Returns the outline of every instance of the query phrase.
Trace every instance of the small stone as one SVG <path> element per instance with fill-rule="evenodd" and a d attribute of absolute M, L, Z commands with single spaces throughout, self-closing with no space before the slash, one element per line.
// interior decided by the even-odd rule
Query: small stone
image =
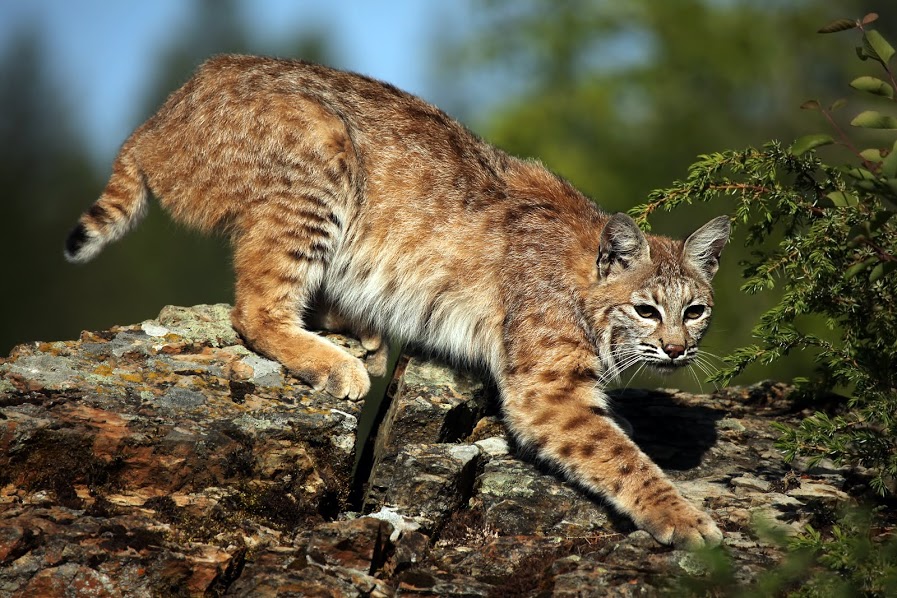
<path fill-rule="evenodd" d="M 280 386 L 284 385 L 283 368 L 278 362 L 264 358 L 254 354 L 246 356 L 234 365 L 242 364 L 250 369 L 252 373 L 247 379 L 258 385 L 271 386 Z"/>
<path fill-rule="evenodd" d="M 845 466 L 839 466 L 829 459 L 822 459 L 811 466 L 810 459 L 804 458 L 797 458 L 792 464 L 795 470 L 816 477 L 825 477 L 830 476 L 843 477 L 844 474 L 849 471 L 849 467 Z"/>
<path fill-rule="evenodd" d="M 686 552 L 678 559 L 677 563 L 681 569 L 690 575 L 695 576 L 704 576 L 707 572 L 707 564 L 698 556 L 694 553 L 690 552 Z"/>
<path fill-rule="evenodd" d="M 722 418 L 717 424 L 718 428 L 724 430 L 730 430 L 738 432 L 743 432 L 747 429 L 742 423 L 735 419 L 727 418 Z"/>
<path fill-rule="evenodd" d="M 477 446 L 471 445 L 449 445 L 449 453 L 452 457 L 460 462 L 464 466 L 474 459 L 480 456 L 481 452 Z"/>
<path fill-rule="evenodd" d="M 849 495 L 831 485 L 824 483 L 808 480 L 800 480 L 800 487 L 788 491 L 786 495 L 799 499 L 820 499 L 834 501 L 845 501 L 850 499 Z"/>
<path fill-rule="evenodd" d="M 170 333 L 168 329 L 162 326 L 157 325 L 151 321 L 146 321 L 141 324 L 141 330 L 149 336 L 152 337 L 163 337 Z"/>
<path fill-rule="evenodd" d="M 689 499 L 695 501 L 702 502 L 708 499 L 714 499 L 727 496 L 732 496 L 732 494 L 724 483 L 713 480 L 709 481 L 705 479 L 698 479 L 696 480 L 685 480 L 681 481 L 677 484 L 681 492 Z"/>
<path fill-rule="evenodd" d="M 555 534 L 573 536 L 584 536 L 606 528 L 608 515 L 592 500 L 564 484 L 558 484 L 558 477 L 539 472 L 536 468 L 517 459 L 495 458 L 486 463 L 477 483 L 476 498 L 484 512 L 484 522 L 501 535 Z"/>
<path fill-rule="evenodd" d="M 733 478 L 730 483 L 736 487 L 744 488 L 761 492 L 768 492 L 771 488 L 771 483 L 751 475 L 746 475 L 735 478 Z"/>
<path fill-rule="evenodd" d="M 740 532 L 727 532 L 726 534 L 725 545 L 731 549 L 739 549 L 747 551 L 756 550 L 759 546 L 758 541 L 751 538 Z"/>
<path fill-rule="evenodd" d="M 420 528 L 419 524 L 408 518 L 403 517 L 396 509 L 384 506 L 378 512 L 369 514 L 368 517 L 379 519 L 387 522 L 391 524 L 393 528 L 390 538 L 391 542 L 395 542 L 406 532 L 415 531 Z"/>
<path fill-rule="evenodd" d="M 509 450 L 509 446 L 506 440 L 500 437 L 491 437 L 473 443 L 486 455 L 491 458 L 504 456 L 508 454 Z"/>
<path fill-rule="evenodd" d="M 249 380 L 255 375 L 255 371 L 252 366 L 244 361 L 236 361 L 231 363 L 228 371 L 229 375 L 228 377 L 234 380 Z"/>
<path fill-rule="evenodd" d="M 24 502 L 27 504 L 36 505 L 49 505 L 53 503 L 53 499 L 51 495 L 45 491 L 41 490 L 31 494 L 25 498 Z"/>
<path fill-rule="evenodd" d="M 724 519 L 732 525 L 742 527 L 749 525 L 752 517 L 751 513 L 748 509 L 740 508 L 733 508 L 725 512 Z"/>
<path fill-rule="evenodd" d="M 27 547 L 28 542 L 33 533 L 29 530 L 27 531 L 17 526 L 5 526 L 0 528 L 0 566 L 17 558 Z"/>
<path fill-rule="evenodd" d="M 167 306 L 162 309 L 157 320 L 159 326 L 168 327 L 170 331 L 181 336 L 189 342 L 203 342 L 217 347 L 239 344 L 239 338 L 232 326 L 230 319 L 231 306 L 223 304 L 199 305 L 191 307 Z"/>
<path fill-rule="evenodd" d="M 469 442 L 476 442 L 493 437 L 505 437 L 506 428 L 501 418 L 494 415 L 487 415 L 480 418 L 474 427 L 468 439 Z"/>
<path fill-rule="evenodd" d="M 649 533 L 643 530 L 636 530 L 628 535 L 629 541 L 635 546 L 646 549 L 658 547 L 658 543 Z"/>
<path fill-rule="evenodd" d="M 185 388 L 171 387 L 163 396 L 158 399 L 158 404 L 173 408 L 191 408 L 203 405 L 206 401 L 205 395 L 199 392 Z"/>

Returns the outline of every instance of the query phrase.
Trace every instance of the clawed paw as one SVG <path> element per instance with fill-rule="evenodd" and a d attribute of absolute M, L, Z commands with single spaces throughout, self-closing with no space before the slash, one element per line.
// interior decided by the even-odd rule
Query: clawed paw
<path fill-rule="evenodd" d="M 313 369 L 307 366 L 293 370 L 296 375 L 305 381 L 316 390 L 323 390 L 337 398 L 347 398 L 353 401 L 363 399 L 370 389 L 370 379 L 362 361 L 347 354 L 341 354 L 336 358 Z"/>
<path fill-rule="evenodd" d="M 696 508 L 684 499 L 680 500 L 662 511 L 653 515 L 650 520 L 642 523 L 642 527 L 663 544 L 671 544 L 677 548 L 691 550 L 695 550 L 705 547 L 711 547 L 719 545 L 723 539 L 723 534 L 709 515 Z"/>
<path fill-rule="evenodd" d="M 362 362 L 355 358 L 349 358 L 333 364 L 327 377 L 324 388 L 328 393 L 338 398 L 347 398 L 351 400 L 358 400 L 364 398 L 370 388 L 370 380 L 367 372 Z"/>
<path fill-rule="evenodd" d="M 377 377 L 385 376 L 387 372 L 389 349 L 387 343 L 380 343 L 378 338 L 378 343 L 375 349 L 369 349 L 362 339 L 362 343 L 369 352 L 365 359 L 365 365 L 370 376 Z"/>
<path fill-rule="evenodd" d="M 376 377 L 385 376 L 388 359 L 388 346 L 381 335 L 368 328 L 357 325 L 341 315 L 331 306 L 319 306 L 312 313 L 308 314 L 307 319 L 312 328 L 337 333 L 347 333 L 357 338 L 367 353 L 365 364 L 370 375 Z"/>

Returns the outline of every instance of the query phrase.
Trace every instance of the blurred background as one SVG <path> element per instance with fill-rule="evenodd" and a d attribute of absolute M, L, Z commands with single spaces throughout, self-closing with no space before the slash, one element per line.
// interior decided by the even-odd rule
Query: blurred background
<path fill-rule="evenodd" d="M 77 218 L 101 192 L 119 144 L 208 56 L 227 51 L 305 58 L 386 80 L 443 108 L 485 138 L 515 155 L 537 157 L 612 212 L 643 203 L 648 192 L 683 177 L 698 154 L 780 140 L 787 144 L 799 135 L 825 130 L 818 114 L 800 111 L 797 106 L 811 97 L 827 102 L 850 94 L 846 82 L 869 71 L 853 54 L 856 35 L 820 36 L 814 31 L 831 19 L 880 12 L 879 30 L 897 34 L 897 12 L 892 3 L 845 0 L 628 0 L 413 1 L 169 0 L 118 3 L 111 0 L 7 0 L 0 3 L 0 184 L 3 195 L 0 292 L 0 356 L 22 341 L 76 339 L 80 331 L 152 319 L 165 304 L 232 302 L 232 278 L 226 241 L 198 236 L 171 223 L 155 204 L 142 226 L 87 265 L 74 267 L 62 259 L 63 240 Z M 748 255 L 739 236 L 727 250 L 717 282 L 717 309 L 705 347 L 719 356 L 750 342 L 750 327 L 776 297 L 742 295 L 739 261 Z M 682 236 L 729 207 L 721 203 L 653 217 L 655 232 Z M 811 370 L 812 355 L 793 355 L 788 361 L 748 371 L 739 382 L 804 375 Z M 698 388 L 686 372 L 673 379 L 635 380 L 630 383 Z"/>

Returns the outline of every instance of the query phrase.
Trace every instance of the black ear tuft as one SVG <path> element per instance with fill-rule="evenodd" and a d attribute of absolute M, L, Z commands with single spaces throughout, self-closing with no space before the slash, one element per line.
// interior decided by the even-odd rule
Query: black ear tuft
<path fill-rule="evenodd" d="M 713 219 L 693 233 L 685 240 L 683 251 L 683 258 L 697 269 L 703 272 L 710 280 L 718 270 L 720 255 L 729 238 L 731 229 L 729 217 L 721 216 Z"/>
<path fill-rule="evenodd" d="M 602 232 L 599 249 L 598 261 L 599 273 L 602 278 L 607 277 L 615 268 L 624 269 L 628 268 L 633 262 L 651 257 L 647 240 L 632 218 L 624 213 L 617 213 L 609 218 Z"/>
<path fill-rule="evenodd" d="M 78 223 L 69 234 L 66 240 L 65 247 L 65 257 L 70 261 L 77 261 L 79 252 L 88 240 L 87 230 L 82 223 Z"/>

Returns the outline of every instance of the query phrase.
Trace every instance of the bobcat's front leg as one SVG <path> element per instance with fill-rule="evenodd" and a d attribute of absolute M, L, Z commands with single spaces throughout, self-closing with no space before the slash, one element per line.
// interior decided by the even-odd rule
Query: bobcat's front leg
<path fill-rule="evenodd" d="M 661 543 L 692 549 L 721 543 L 723 535 L 711 518 L 683 497 L 657 465 L 652 462 L 609 416 L 599 396 L 596 401 L 595 376 L 588 367 L 571 359 L 559 361 L 539 369 L 520 368 L 527 373 L 509 373 L 502 382 L 503 403 L 507 420 L 516 437 L 524 444 L 535 447 L 541 457 L 555 463 L 572 478 L 606 497 L 621 511 L 630 516 L 636 525 L 647 531 Z"/>

